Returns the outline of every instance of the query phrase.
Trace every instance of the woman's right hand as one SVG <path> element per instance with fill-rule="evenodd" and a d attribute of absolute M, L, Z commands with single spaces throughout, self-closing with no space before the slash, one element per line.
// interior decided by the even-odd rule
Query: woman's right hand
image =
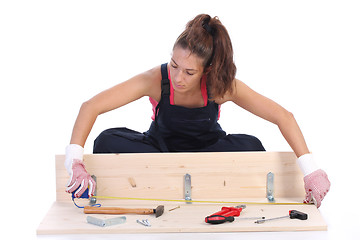
<path fill-rule="evenodd" d="M 91 178 L 90 174 L 86 171 L 85 166 L 83 162 L 83 148 L 79 145 L 75 144 L 71 144 L 66 147 L 66 153 L 65 166 L 70 176 L 70 178 L 67 185 L 66 192 L 71 193 L 75 191 L 74 196 L 79 197 L 85 192 L 88 187 L 89 191 L 88 193 L 89 197 L 93 197 L 96 185 L 95 181 Z"/>

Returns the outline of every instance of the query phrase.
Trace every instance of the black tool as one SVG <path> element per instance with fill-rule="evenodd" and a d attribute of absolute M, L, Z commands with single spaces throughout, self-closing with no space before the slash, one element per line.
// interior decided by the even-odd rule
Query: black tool
<path fill-rule="evenodd" d="M 254 222 L 258 224 L 263 223 L 266 221 L 275 220 L 286 218 L 295 219 L 306 220 L 308 219 L 308 215 L 305 213 L 295 210 L 290 210 L 289 213 L 289 215 L 275 218 L 265 219 L 260 219 Z"/>

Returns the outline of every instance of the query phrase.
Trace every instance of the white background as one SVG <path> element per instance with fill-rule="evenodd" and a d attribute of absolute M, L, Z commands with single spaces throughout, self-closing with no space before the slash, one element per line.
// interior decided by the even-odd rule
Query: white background
<path fill-rule="evenodd" d="M 347 239 L 360 237 L 360 221 L 358 216 L 359 184 L 358 155 L 359 143 L 360 23 L 360 5 L 357 1 L 171 1 L 19 1 L 0 1 L 0 68 L 1 92 L 0 96 L 1 112 L 0 125 L 1 147 L 1 233 L 8 238 L 36 238 L 35 230 L 55 199 L 54 155 L 64 153 L 64 148 L 68 144 L 75 119 L 82 102 L 101 91 L 162 63 L 169 61 L 173 43 L 188 21 L 200 13 L 207 13 L 220 19 L 227 28 L 232 39 L 237 67 L 237 77 L 255 90 L 279 103 L 294 114 L 318 163 L 328 174 L 333 185 L 320 210 L 329 226 L 328 232 L 292 233 L 177 234 L 131 235 L 117 236 L 129 239 L 177 239 L 190 238 L 197 239 L 244 238 L 251 239 L 267 238 L 320 239 Z M 228 102 L 222 108 L 220 123 L 227 133 L 246 133 L 259 137 L 268 151 L 291 151 L 276 126 L 256 117 Z M 123 126 L 144 132 L 150 125 L 151 105 L 145 98 L 99 117 L 86 143 L 85 153 L 91 153 L 93 141 L 100 132 L 106 128 Z"/>

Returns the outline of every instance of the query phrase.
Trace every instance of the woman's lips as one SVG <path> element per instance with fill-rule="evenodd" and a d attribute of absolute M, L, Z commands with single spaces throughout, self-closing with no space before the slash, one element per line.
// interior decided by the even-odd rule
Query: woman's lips
<path fill-rule="evenodd" d="M 184 88 L 184 86 L 180 85 L 179 85 L 174 82 L 175 87 L 178 88 Z"/>

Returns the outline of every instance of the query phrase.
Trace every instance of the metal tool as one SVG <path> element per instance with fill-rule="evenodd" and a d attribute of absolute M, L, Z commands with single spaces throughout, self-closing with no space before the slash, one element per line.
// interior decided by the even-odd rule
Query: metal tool
<path fill-rule="evenodd" d="M 139 221 L 141 220 L 136 220 L 136 222 L 143 225 L 147 227 L 151 227 L 151 225 L 149 221 L 147 220 L 149 219 L 144 219 L 146 220 L 143 220 Z"/>
<path fill-rule="evenodd" d="M 290 210 L 289 213 L 289 215 L 280 217 L 265 219 L 260 219 L 254 222 L 258 224 L 263 223 L 267 221 L 277 220 L 287 218 L 294 219 L 307 220 L 308 216 L 307 214 L 296 210 Z"/>
<path fill-rule="evenodd" d="M 233 222 L 234 221 L 234 217 L 240 216 L 241 211 L 246 208 L 246 205 L 238 205 L 240 206 L 230 207 L 223 207 L 220 209 L 222 210 L 211 215 L 206 217 L 205 220 L 206 223 L 214 224 L 218 224 L 223 223 L 229 221 L 229 222 Z"/>
<path fill-rule="evenodd" d="M 263 217 L 247 217 L 245 218 L 241 217 L 237 219 L 239 220 L 258 220 L 265 219 L 264 215 Z"/>
<path fill-rule="evenodd" d="M 90 216 L 86 216 L 88 217 L 86 219 L 88 223 L 96 225 L 102 227 L 113 226 L 111 225 L 121 224 L 126 222 L 126 218 L 125 216 L 108 219 L 101 219 Z"/>
<path fill-rule="evenodd" d="M 312 191 L 310 194 L 311 194 L 311 201 L 308 203 L 311 203 L 315 205 L 316 207 L 317 205 L 317 201 L 313 195 Z"/>
<path fill-rule="evenodd" d="M 155 214 L 156 218 L 162 215 L 164 211 L 164 207 L 165 206 L 161 205 L 156 208 L 157 209 L 137 208 L 129 208 L 109 207 L 97 207 L 85 206 L 84 209 L 84 213 L 87 214 L 137 214 L 144 215 Z"/>

